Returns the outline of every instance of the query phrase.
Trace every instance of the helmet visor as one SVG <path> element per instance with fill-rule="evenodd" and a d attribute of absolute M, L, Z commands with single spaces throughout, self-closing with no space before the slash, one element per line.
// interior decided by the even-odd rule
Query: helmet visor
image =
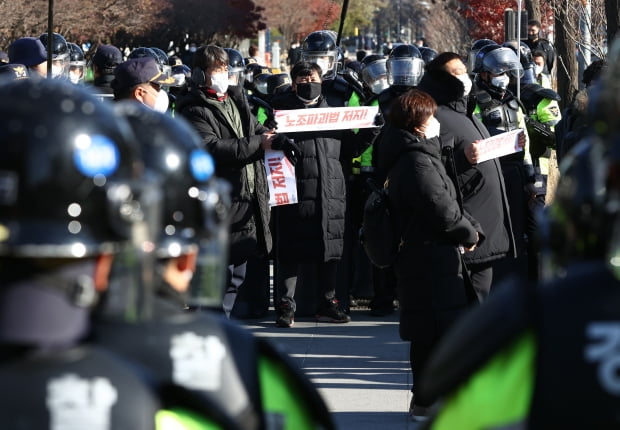
<path fill-rule="evenodd" d="M 328 52 L 330 53 L 320 52 L 322 53 L 312 52 L 302 52 L 302 60 L 307 62 L 314 63 L 318 64 L 322 72 L 322 76 L 330 75 L 335 72 L 335 66 L 337 57 L 335 51 L 334 53 Z"/>
<path fill-rule="evenodd" d="M 420 81 L 423 75 L 424 61 L 418 58 L 392 58 L 387 61 L 388 79 L 388 83 L 391 85 L 416 86 Z"/>

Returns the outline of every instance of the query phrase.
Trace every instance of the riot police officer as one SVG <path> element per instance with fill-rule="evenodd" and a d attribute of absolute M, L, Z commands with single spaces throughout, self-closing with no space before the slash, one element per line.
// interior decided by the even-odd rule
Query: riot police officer
<path fill-rule="evenodd" d="M 475 97 L 476 105 L 474 112 L 480 119 L 492 136 L 508 131 L 519 129 L 524 130 L 525 140 L 523 150 L 499 158 L 505 183 L 516 246 L 517 262 L 506 259 L 500 262 L 494 267 L 494 280 L 498 280 L 502 277 L 511 274 L 527 276 L 527 241 L 526 230 L 529 201 L 535 198 L 535 172 L 529 148 L 524 115 L 518 100 L 509 90 L 510 76 L 522 76 L 523 70 L 519 59 L 512 49 L 505 47 L 493 47 L 485 52 L 480 51 L 477 57 L 479 68 L 473 71 L 477 73 Z"/>
<path fill-rule="evenodd" d="M 83 340 L 90 330 L 89 315 L 101 291 L 107 287 L 111 265 L 117 260 L 136 257 L 133 238 L 146 216 L 141 209 L 141 188 L 148 185 L 138 176 L 140 165 L 133 138 L 126 123 L 117 120 L 111 110 L 81 88 L 62 81 L 26 79 L 0 87 L 0 174 L 5 190 L 0 198 L 0 345 L 0 363 L 0 419 L 5 429 L 74 427 L 99 429 L 120 428 L 155 430 L 157 413 L 163 408 L 158 394 L 141 372 L 107 350 L 84 344 Z"/>
<path fill-rule="evenodd" d="M 152 318 L 137 322 L 128 322 L 126 315 L 134 315 L 123 307 L 115 308 L 115 304 L 126 303 L 127 289 L 122 285 L 108 291 L 106 305 L 99 314 L 97 343 L 102 344 L 150 371 L 159 386 L 183 386 L 197 396 L 195 400 L 202 410 L 208 411 L 221 428 L 268 429 L 271 422 L 286 422 L 286 428 L 295 429 L 333 428 L 330 417 L 319 395 L 306 378 L 266 341 L 258 339 L 214 311 L 221 309 L 225 280 L 229 206 L 227 184 L 213 177 L 214 165 L 210 155 L 203 150 L 200 137 L 182 118 L 172 119 L 134 103 L 122 103 L 116 106 L 117 112 L 128 121 L 140 143 L 146 172 L 158 179 L 163 195 L 161 210 L 162 225 L 157 234 L 154 251 L 157 257 Z M 293 382 L 294 388 L 284 401 L 275 394 Z M 186 307 L 196 312 L 186 312 Z"/>
<path fill-rule="evenodd" d="M 390 103 L 396 98 L 410 89 L 417 86 L 423 76 L 424 70 L 424 61 L 420 52 L 416 46 L 403 44 L 398 46 L 391 51 L 388 57 L 386 65 L 387 71 L 387 76 L 389 87 L 379 94 L 379 106 L 384 117 L 388 116 Z"/>
<path fill-rule="evenodd" d="M 52 33 L 51 43 L 48 47 L 48 33 L 44 33 L 39 36 L 40 41 L 48 51 L 51 45 L 52 58 L 52 62 L 51 77 L 57 79 L 67 79 L 69 75 L 70 49 L 66 39 L 61 35 L 57 33 Z"/>
<path fill-rule="evenodd" d="M 84 84 L 86 63 L 84 53 L 82 49 L 78 45 L 74 43 L 68 43 L 69 48 L 70 52 L 69 72 L 68 73 L 71 83 L 76 84 Z"/>

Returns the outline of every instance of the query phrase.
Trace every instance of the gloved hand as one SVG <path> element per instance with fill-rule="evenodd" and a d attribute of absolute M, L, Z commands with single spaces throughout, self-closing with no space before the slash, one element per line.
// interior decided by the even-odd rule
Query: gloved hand
<path fill-rule="evenodd" d="M 271 130 L 273 129 L 277 129 L 277 123 L 273 114 L 270 114 L 265 121 L 263 125 Z"/>
<path fill-rule="evenodd" d="M 375 117 L 373 123 L 376 127 L 382 127 L 385 123 L 385 121 L 381 111 L 378 111 L 378 112 Z"/>
<path fill-rule="evenodd" d="M 276 134 L 271 143 L 271 147 L 275 150 L 279 150 L 283 151 L 285 155 L 294 166 L 301 158 L 302 154 L 298 145 L 294 141 L 290 139 L 284 134 Z"/>

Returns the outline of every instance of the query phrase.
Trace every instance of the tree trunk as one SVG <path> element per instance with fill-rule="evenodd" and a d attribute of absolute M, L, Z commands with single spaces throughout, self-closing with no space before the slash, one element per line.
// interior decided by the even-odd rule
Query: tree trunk
<path fill-rule="evenodd" d="M 556 11 L 555 28 L 555 46 L 557 58 L 555 67 L 557 75 L 557 91 L 561 98 L 560 106 L 565 107 L 570 104 L 574 95 L 578 89 L 578 70 L 575 45 L 571 40 L 569 35 L 564 29 L 564 23 L 570 20 L 568 2 L 563 2 Z"/>
<path fill-rule="evenodd" d="M 607 21 L 607 36 L 608 46 L 610 47 L 619 28 L 620 23 L 619 10 L 619 0 L 605 0 L 605 9 Z"/>

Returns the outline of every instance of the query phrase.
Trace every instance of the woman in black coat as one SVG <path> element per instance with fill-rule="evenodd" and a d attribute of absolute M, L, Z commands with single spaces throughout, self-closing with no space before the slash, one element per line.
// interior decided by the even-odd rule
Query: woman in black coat
<path fill-rule="evenodd" d="M 441 144 L 453 143 L 454 154 L 459 186 L 463 196 L 464 209 L 480 222 L 486 237 L 485 242 L 473 252 L 466 254 L 464 259 L 470 272 L 472 282 L 479 298 L 484 300 L 491 288 L 493 263 L 507 256 L 511 250 L 515 257 L 515 247 L 504 182 L 500 164 L 496 158 L 478 164 L 474 158 L 473 142 L 490 137 L 486 127 L 472 114 L 474 105 L 468 105 L 468 95 L 472 84 L 468 77 L 466 67 L 457 53 L 445 52 L 438 56 L 426 66 L 426 72 L 418 87 L 432 96 L 438 104 L 436 116 L 441 125 Z"/>
<path fill-rule="evenodd" d="M 480 226 L 475 220 L 462 212 L 457 199 L 457 192 L 442 162 L 439 138 L 439 123 L 435 118 L 436 104 L 430 95 L 413 88 L 394 101 L 388 119 L 389 125 L 382 136 L 380 167 L 388 172 L 388 195 L 403 234 L 403 244 L 394 265 L 400 309 L 400 334 L 402 339 L 411 341 L 410 359 L 414 382 L 420 379 L 422 370 L 432 349 L 440 337 L 470 304 L 462 273 L 460 246 L 472 252 L 483 236 Z M 410 412 L 416 418 L 426 415 L 428 404 L 414 395 Z"/>

